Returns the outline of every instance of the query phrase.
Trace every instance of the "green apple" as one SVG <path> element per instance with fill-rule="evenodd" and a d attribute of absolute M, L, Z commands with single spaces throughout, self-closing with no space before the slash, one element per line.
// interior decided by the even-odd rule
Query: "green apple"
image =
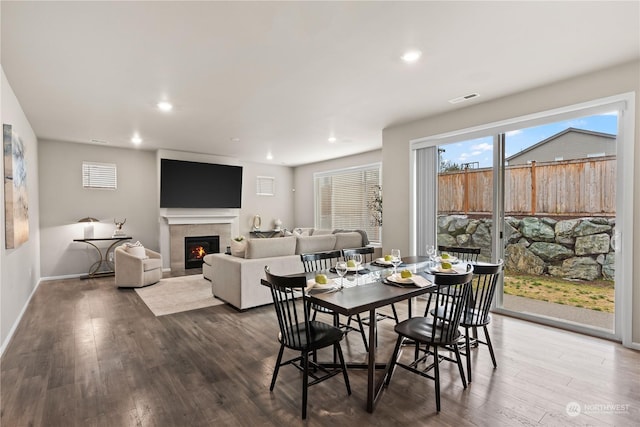
<path fill-rule="evenodd" d="M 412 276 L 412 275 L 411 271 L 405 269 L 401 271 L 401 277 L 404 278 L 411 278 Z"/>
<path fill-rule="evenodd" d="M 351 268 L 355 268 L 356 266 L 356 264 L 354 260 L 348 260 L 347 263 L 347 267 Z"/>
<path fill-rule="evenodd" d="M 389 262 L 393 260 L 393 257 L 390 255 L 385 255 L 384 258 L 385 261 Z"/>
<path fill-rule="evenodd" d="M 315 277 L 315 282 L 318 284 L 327 284 L 327 276 L 323 274 L 317 274 Z"/>
<path fill-rule="evenodd" d="M 450 257 L 451 256 L 447 253 L 442 253 L 441 256 L 442 259 L 449 259 Z"/>
<path fill-rule="evenodd" d="M 442 269 L 447 270 L 452 268 L 452 264 L 447 262 L 443 262 L 441 263 Z"/>

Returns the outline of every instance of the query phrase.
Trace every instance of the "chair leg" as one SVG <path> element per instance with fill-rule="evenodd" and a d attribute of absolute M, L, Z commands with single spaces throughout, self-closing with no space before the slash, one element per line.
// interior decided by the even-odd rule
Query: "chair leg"
<path fill-rule="evenodd" d="M 365 349 L 365 353 L 369 351 L 365 330 L 364 332 L 364 327 L 362 322 L 361 317 L 358 313 L 357 315 L 357 319 L 360 331 L 363 341 Z"/>
<path fill-rule="evenodd" d="M 302 419 L 306 419 L 307 407 L 307 398 L 308 384 L 309 362 L 309 356 L 307 352 L 304 352 L 302 356 L 303 358 L 303 383 L 302 388 L 303 386 L 302 413 Z"/>
<path fill-rule="evenodd" d="M 440 412 L 441 407 L 440 398 L 440 388 L 439 367 L 439 363 L 438 346 L 433 346 L 434 362 L 434 372 L 435 392 L 437 412 Z"/>
<path fill-rule="evenodd" d="M 454 345 L 453 347 L 455 355 L 456 355 L 456 362 L 458 366 L 460 374 L 464 389 L 468 388 L 467 387 L 467 383 L 463 368 L 461 357 L 459 349 L 457 345 Z"/>
<path fill-rule="evenodd" d="M 469 332 L 469 328 L 465 326 L 465 346 L 466 358 L 467 368 L 468 382 L 470 383 L 472 382 L 471 363 L 470 342 Z"/>
<path fill-rule="evenodd" d="M 489 349 L 493 364 L 494 368 L 497 368 L 497 363 L 495 357 L 494 351 L 490 338 L 487 326 L 485 325 L 484 324 L 483 328 L 487 345 Z"/>
<path fill-rule="evenodd" d="M 281 345 L 277 359 L 274 371 L 272 377 L 272 379 L 270 387 L 270 391 L 273 391 L 275 385 L 281 362 L 285 346 Z"/>
<path fill-rule="evenodd" d="M 339 358 L 342 370 L 345 383 L 347 389 L 348 395 L 351 395 L 351 389 L 346 366 L 341 348 L 340 344 L 337 342 L 334 346 L 337 351 Z"/>
<path fill-rule="evenodd" d="M 399 318 L 394 304 L 391 304 L 392 311 L 394 319 L 397 325 L 399 322 Z"/>
<path fill-rule="evenodd" d="M 403 340 L 402 336 L 398 336 L 395 347 L 390 360 L 389 365 L 387 376 L 385 380 L 385 386 L 388 386 L 395 369 L 396 363 L 396 358 L 397 360 L 399 350 Z"/>

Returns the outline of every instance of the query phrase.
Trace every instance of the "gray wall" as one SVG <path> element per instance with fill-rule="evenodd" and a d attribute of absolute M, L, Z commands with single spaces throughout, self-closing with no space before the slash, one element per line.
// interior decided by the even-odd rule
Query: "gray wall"
<path fill-rule="evenodd" d="M 86 273 L 96 258 L 96 250 L 82 242 L 73 242 L 73 239 L 82 238 L 84 233 L 83 224 L 77 223 L 80 218 L 90 216 L 101 220 L 94 227 L 94 237 L 110 237 L 114 229 L 114 219 L 127 219 L 123 230 L 134 239 L 154 250 L 159 250 L 159 235 L 156 161 L 155 152 L 95 145 L 53 141 L 39 141 L 39 156 L 43 160 L 40 165 L 41 240 L 42 278 L 71 276 Z M 117 164 L 117 190 L 84 189 L 82 185 L 82 161 Z M 100 246 L 108 246 L 109 242 L 102 242 Z"/>
<path fill-rule="evenodd" d="M 27 170 L 27 180 L 29 223 L 29 239 L 19 247 L 15 249 L 5 249 L 4 206 L 0 209 L 0 312 L 0 353 L 4 350 L 14 329 L 38 283 L 40 276 L 40 247 L 38 185 L 38 157 L 36 137 L 2 69 L 0 84 L 1 106 L 0 114 L 3 124 L 11 124 L 13 131 L 18 134 L 24 145 Z M 2 187 L 0 200 L 4 201 L 4 186 Z"/>
<path fill-rule="evenodd" d="M 393 192 L 385 190 L 383 240 L 385 248 L 397 247 L 407 254 L 409 248 L 410 216 L 409 212 L 410 188 L 410 141 L 416 139 L 500 121 L 535 113 L 629 92 L 635 92 L 635 134 L 630 136 L 635 148 L 634 161 L 636 173 L 640 170 L 640 68 L 640 60 L 621 65 L 495 100 L 489 101 L 441 115 L 429 117 L 404 124 L 383 129 L 383 189 L 394 188 Z M 640 343 L 640 283 L 639 270 L 633 271 L 633 342 Z M 633 265 L 640 265 L 640 226 L 634 228 Z M 636 185 L 633 189 L 634 199 L 633 216 L 635 224 L 640 224 L 640 186 Z M 636 179 L 630 176 L 627 184 L 633 186 Z"/>
<path fill-rule="evenodd" d="M 373 151 L 351 156 L 296 167 L 294 173 L 295 202 L 294 206 L 295 220 L 295 227 L 314 227 L 314 186 L 313 175 L 317 172 L 322 172 L 377 163 L 382 161 L 382 150 Z"/>

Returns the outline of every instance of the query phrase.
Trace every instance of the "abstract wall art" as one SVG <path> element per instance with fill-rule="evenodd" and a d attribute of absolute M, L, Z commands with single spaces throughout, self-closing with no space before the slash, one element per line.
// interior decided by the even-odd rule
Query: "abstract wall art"
<path fill-rule="evenodd" d="M 4 185 L 5 229 L 5 249 L 13 249 L 17 248 L 28 240 L 29 234 L 27 180 L 27 168 L 23 143 L 19 136 L 13 132 L 11 125 L 3 124 Z"/>

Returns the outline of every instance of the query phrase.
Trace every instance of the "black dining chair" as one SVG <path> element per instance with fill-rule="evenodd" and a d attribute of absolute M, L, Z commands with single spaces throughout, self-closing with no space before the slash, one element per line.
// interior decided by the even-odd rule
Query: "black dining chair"
<path fill-rule="evenodd" d="M 277 276 L 271 273 L 266 265 L 265 270 L 266 279 L 261 280 L 261 284 L 270 288 L 277 316 L 280 331 L 278 338 L 281 344 L 271 382 L 270 391 L 274 389 L 280 367 L 289 364 L 301 370 L 303 374 L 302 395 L 302 419 L 306 419 L 307 409 L 307 395 L 309 386 L 317 384 L 342 372 L 348 395 L 352 394 L 340 342 L 345 335 L 343 331 L 327 323 L 310 320 L 307 306 L 304 302 L 305 292 L 307 285 L 306 276 Z M 340 367 L 330 370 L 310 359 L 308 354 L 332 345 L 339 358 Z M 283 362 L 282 359 L 285 348 L 297 351 L 300 355 Z"/>
<path fill-rule="evenodd" d="M 344 261 L 346 261 L 353 255 L 357 253 L 362 255 L 364 263 L 372 263 L 374 259 L 375 248 L 370 246 L 365 247 L 346 249 L 342 249 L 342 256 Z M 376 320 L 391 319 L 398 323 L 399 319 L 394 304 L 391 304 L 392 316 L 381 312 L 376 313 L 377 317 Z M 368 318 L 362 318 L 362 322 L 366 325 L 368 325 Z"/>
<path fill-rule="evenodd" d="M 326 270 L 330 270 L 340 259 L 343 253 L 339 250 L 332 251 L 301 254 L 300 256 L 306 273 L 315 272 Z M 332 315 L 334 319 L 334 325 L 344 329 L 345 333 L 352 331 L 359 331 L 363 340 L 365 351 L 369 351 L 365 332 L 362 320 L 359 314 L 356 316 L 359 328 L 355 328 L 350 325 L 351 321 L 351 316 L 345 324 L 340 322 L 339 314 L 328 309 L 315 304 L 311 304 L 311 308 L 313 312 L 312 320 L 315 320 L 318 312 L 326 313 Z"/>
<path fill-rule="evenodd" d="M 442 316 L 435 316 L 413 317 L 401 322 L 394 327 L 398 337 L 390 362 L 388 375 L 384 383 L 389 386 L 395 367 L 399 366 L 409 371 L 434 381 L 437 412 L 440 412 L 440 376 L 439 365 L 441 360 L 446 360 L 457 364 L 462 382 L 466 390 L 467 384 L 457 343 L 461 336 L 459 329 L 461 319 L 469 297 L 473 272 L 470 265 L 467 272 L 458 274 L 442 273 L 434 273 L 434 281 L 435 289 L 429 294 L 427 308 L 432 305 L 442 311 Z M 402 353 L 401 349 L 405 339 L 415 343 L 416 351 L 412 362 L 406 363 L 400 361 Z M 418 369 L 419 364 L 426 362 L 431 355 L 434 362 L 425 369 Z M 454 352 L 455 359 L 441 354 L 438 349 Z M 419 345 L 426 345 L 423 356 L 419 350 Z M 429 374 L 433 368 L 433 375 Z"/>
<path fill-rule="evenodd" d="M 494 368 L 497 368 L 496 360 L 487 325 L 491 322 L 490 310 L 499 278 L 503 270 L 503 262 L 501 259 L 498 263 L 494 264 L 485 263 L 473 265 L 474 271 L 474 276 L 467 308 L 462 317 L 460 325 L 464 328 L 465 348 L 465 354 L 467 362 L 467 374 L 469 384 L 472 380 L 470 349 L 472 345 L 477 348 L 480 343 L 488 347 Z M 481 341 L 478 337 L 477 327 L 482 327 L 484 333 L 485 341 Z M 470 337 L 470 329 L 472 332 L 472 337 Z"/>
<path fill-rule="evenodd" d="M 475 247 L 467 247 L 447 246 L 439 245 L 438 250 L 440 253 L 445 252 L 450 254 L 454 256 L 460 260 L 466 262 L 477 262 L 479 256 L 481 252 L 481 248 Z"/>

